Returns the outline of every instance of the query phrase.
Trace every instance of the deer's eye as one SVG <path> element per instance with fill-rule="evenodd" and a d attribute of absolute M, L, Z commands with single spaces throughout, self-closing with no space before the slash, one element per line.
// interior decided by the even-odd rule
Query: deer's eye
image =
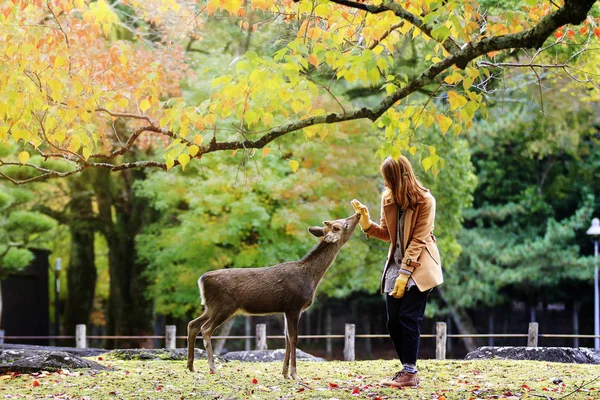
<path fill-rule="evenodd" d="M 348 229 L 349 225 L 347 222 L 344 226 L 344 229 Z"/>

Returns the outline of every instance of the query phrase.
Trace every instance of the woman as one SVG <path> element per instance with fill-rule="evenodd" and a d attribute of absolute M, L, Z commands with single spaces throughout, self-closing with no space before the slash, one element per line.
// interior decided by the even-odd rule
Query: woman
<path fill-rule="evenodd" d="M 433 287 L 440 285 L 443 281 L 440 258 L 433 233 L 435 214 L 435 199 L 416 177 L 409 160 L 402 155 L 397 161 L 389 157 L 385 159 L 380 168 L 385 184 L 385 190 L 382 197 L 380 225 L 371 221 L 367 207 L 356 200 L 351 201 L 355 211 L 361 214 L 360 224 L 367 237 L 373 237 L 390 242 L 388 257 L 381 280 L 381 293 L 386 293 L 387 327 L 394 346 L 403 367 L 391 380 L 383 383 L 393 386 L 417 386 L 419 382 L 416 365 L 420 340 L 420 322 L 422 321 L 428 296 Z"/>

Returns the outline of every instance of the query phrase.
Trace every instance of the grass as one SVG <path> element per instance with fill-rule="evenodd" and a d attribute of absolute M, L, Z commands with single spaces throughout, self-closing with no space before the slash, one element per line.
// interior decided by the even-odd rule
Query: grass
<path fill-rule="evenodd" d="M 378 385 L 380 380 L 391 377 L 398 368 L 398 362 L 387 360 L 347 362 L 338 361 L 324 362 L 298 362 L 298 370 L 302 380 L 284 380 L 281 374 L 282 362 L 254 363 L 232 362 L 220 364 L 217 374 L 209 374 L 206 360 L 199 360 L 195 362 L 196 373 L 190 373 L 185 367 L 185 361 L 125 361 L 107 357 L 92 358 L 114 370 L 101 372 L 75 371 L 46 372 L 30 375 L 0 375 L 0 399 L 193 399 L 398 399 L 526 399 L 600 399 L 600 368 L 596 365 L 567 364 L 525 361 L 480 360 L 476 361 L 450 360 L 445 361 L 427 360 L 419 361 L 421 384 L 419 388 L 396 389 Z"/>

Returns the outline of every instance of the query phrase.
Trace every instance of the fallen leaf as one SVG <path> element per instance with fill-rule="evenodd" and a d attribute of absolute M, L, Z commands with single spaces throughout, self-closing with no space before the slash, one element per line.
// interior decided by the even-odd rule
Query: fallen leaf
<path fill-rule="evenodd" d="M 33 381 L 33 386 L 36 387 L 40 386 L 40 383 L 36 380 Z"/>
<path fill-rule="evenodd" d="M 329 383 L 329 387 L 332 388 L 339 388 L 339 385 L 335 383 Z"/>
<path fill-rule="evenodd" d="M 255 377 L 253 380 L 252 378 L 252 383 L 255 384 L 259 383 L 258 382 L 258 381 Z"/>

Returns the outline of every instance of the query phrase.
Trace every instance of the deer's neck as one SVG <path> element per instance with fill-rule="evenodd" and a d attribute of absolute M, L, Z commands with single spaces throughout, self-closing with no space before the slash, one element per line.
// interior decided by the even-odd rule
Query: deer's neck
<path fill-rule="evenodd" d="M 320 281 L 330 265 L 331 265 L 339 251 L 339 247 L 335 244 L 332 244 L 321 241 L 318 245 L 309 252 L 301 261 L 304 267 L 308 270 L 310 275 L 314 280 L 315 286 Z"/>

